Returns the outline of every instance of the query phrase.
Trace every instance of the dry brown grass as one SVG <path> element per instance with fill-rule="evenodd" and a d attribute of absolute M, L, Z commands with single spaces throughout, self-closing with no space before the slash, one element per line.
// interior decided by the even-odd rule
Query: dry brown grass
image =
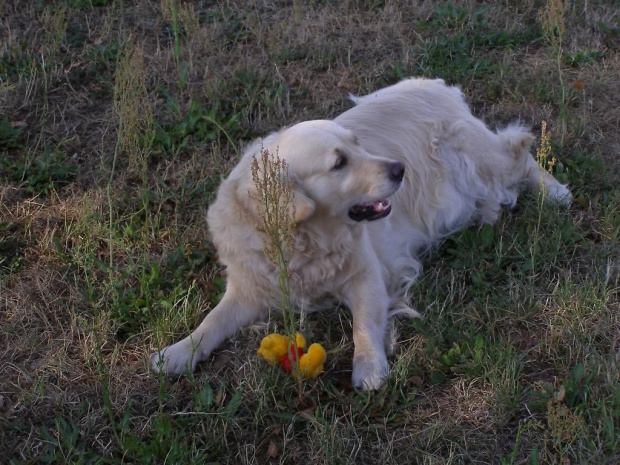
<path fill-rule="evenodd" d="M 188 463 L 193 461 L 229 463 L 284 463 L 303 460 L 313 463 L 523 463 L 612 463 L 620 459 L 618 360 L 619 339 L 620 175 L 619 27 L 617 7 L 603 2 L 572 2 L 563 9 L 564 36 L 559 47 L 541 29 L 540 5 L 529 2 L 302 2 L 178 2 L 115 2 L 66 1 L 61 4 L 10 0 L 0 5 L 0 124 L 0 156 L 0 455 L 15 463 L 66 462 Z M 242 141 L 303 119 L 332 117 L 348 107 L 347 92 L 362 94 L 411 75 L 439 76 L 463 88 L 475 113 L 493 126 L 518 119 L 538 130 L 545 119 L 552 135 L 550 150 L 577 196 L 570 210 L 558 213 L 528 197 L 495 229 L 492 246 L 471 230 L 449 241 L 426 261 L 427 272 L 415 290 L 415 307 L 426 312 L 425 322 L 400 323 L 391 380 L 376 394 L 354 393 L 350 386 L 351 327 L 347 312 L 325 312 L 305 320 L 306 337 L 323 344 L 329 352 L 325 375 L 305 386 L 304 403 L 296 401 L 294 381 L 260 363 L 254 352 L 265 329 L 242 331 L 193 376 L 180 381 L 164 380 L 147 372 L 145 354 L 187 332 L 218 299 L 224 285 L 215 254 L 206 237 L 205 211 L 221 178 L 231 169 Z M 573 379 L 570 372 L 581 363 L 585 374 Z"/>

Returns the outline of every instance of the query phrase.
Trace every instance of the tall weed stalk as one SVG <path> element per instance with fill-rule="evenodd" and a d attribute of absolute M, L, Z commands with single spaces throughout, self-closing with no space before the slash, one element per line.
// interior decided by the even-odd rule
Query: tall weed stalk
<path fill-rule="evenodd" d="M 181 35 L 192 35 L 199 27 L 198 15 L 195 13 L 193 4 L 185 3 L 181 5 L 177 0 L 162 0 L 161 5 L 163 15 L 170 24 L 174 42 L 173 45 L 173 54 L 176 68 L 179 75 L 179 80 L 178 84 L 179 96 L 186 89 L 188 77 L 188 67 L 187 63 L 181 63 Z"/>
<path fill-rule="evenodd" d="M 149 157 L 154 135 L 154 110 L 149 98 L 146 81 L 148 74 L 146 65 L 144 61 L 142 49 L 137 46 L 129 46 L 118 63 L 116 75 L 116 82 L 114 90 L 114 108 L 118 117 L 118 124 L 117 139 L 107 189 L 107 198 L 109 209 L 110 247 L 109 260 L 110 270 L 113 270 L 113 218 L 112 187 L 118 161 L 121 153 L 127 157 L 129 170 L 140 174 L 144 188 L 147 183 L 147 173 Z M 143 198 L 144 208 L 148 210 L 148 200 Z"/>
<path fill-rule="evenodd" d="M 530 246 L 532 273 L 535 276 L 535 263 L 537 251 L 539 247 L 540 234 L 544 204 L 547 194 L 547 190 L 545 180 L 545 172 L 551 174 L 557 161 L 556 157 L 552 156 L 551 134 L 547 129 L 547 124 L 544 120 L 542 123 L 540 144 L 536 149 L 536 160 L 538 164 L 544 171 L 540 171 L 540 178 L 539 182 L 540 186 L 538 197 L 538 216 L 536 225 L 531 239 Z"/>
<path fill-rule="evenodd" d="M 258 157 L 254 157 L 251 168 L 253 181 L 257 191 L 252 197 L 258 209 L 259 223 L 257 227 L 258 231 L 263 234 L 264 253 L 277 269 L 280 295 L 280 308 L 282 312 L 285 332 L 292 342 L 293 349 L 297 354 L 297 344 L 295 335 L 299 326 L 297 320 L 291 297 L 290 280 L 290 273 L 288 251 L 293 243 L 295 232 L 295 221 L 294 192 L 289 179 L 288 168 L 285 160 L 263 148 Z M 299 398 L 303 395 L 302 382 L 297 363 L 292 363 L 295 376 L 298 380 Z"/>
<path fill-rule="evenodd" d="M 44 79 L 44 101 L 46 112 L 49 104 L 48 99 L 49 90 L 52 85 L 54 77 L 53 75 L 57 65 L 57 56 L 61 43 L 65 39 L 68 22 L 67 9 L 61 6 L 59 7 L 46 9 L 42 17 L 42 25 L 44 32 L 42 48 L 41 49 L 41 69 Z"/>
<path fill-rule="evenodd" d="M 539 12 L 539 16 L 541 21 L 543 34 L 550 44 L 557 70 L 561 93 L 559 116 L 561 129 L 560 140 L 562 146 L 567 130 L 567 122 L 568 118 L 567 109 L 567 93 L 562 65 L 563 49 L 563 43 L 566 32 L 565 18 L 566 10 L 563 0 L 547 0 L 544 7 Z"/>

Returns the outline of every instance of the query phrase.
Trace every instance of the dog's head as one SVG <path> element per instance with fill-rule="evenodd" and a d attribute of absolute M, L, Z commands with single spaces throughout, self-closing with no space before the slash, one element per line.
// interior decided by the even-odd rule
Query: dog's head
<path fill-rule="evenodd" d="M 289 181 L 293 184 L 295 220 L 300 223 L 317 214 L 336 216 L 355 221 L 376 220 L 386 216 L 392 211 L 388 198 L 397 191 L 403 178 L 405 169 L 402 163 L 377 156 L 369 153 L 360 145 L 352 132 L 331 121 L 318 120 L 301 123 L 265 138 L 262 147 L 286 162 Z M 251 194 L 255 191 L 255 186 L 242 186 Z"/>

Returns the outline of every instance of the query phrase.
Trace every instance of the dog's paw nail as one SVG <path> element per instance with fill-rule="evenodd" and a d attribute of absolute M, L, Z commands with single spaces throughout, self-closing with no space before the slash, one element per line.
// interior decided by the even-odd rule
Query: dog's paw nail
<path fill-rule="evenodd" d="M 187 349 L 183 340 L 181 342 L 151 354 L 149 358 L 151 370 L 156 373 L 163 373 L 168 376 L 180 376 L 187 372 L 187 370 L 193 371 L 197 363 L 200 359 L 199 354 Z"/>
<path fill-rule="evenodd" d="M 382 357 L 374 360 L 354 360 L 353 373 L 352 379 L 354 386 L 363 390 L 375 390 L 380 388 L 383 384 L 389 373 L 389 366 L 386 357 Z"/>
<path fill-rule="evenodd" d="M 554 186 L 548 190 L 546 195 L 548 199 L 560 205 L 564 206 L 568 206 L 572 203 L 573 196 L 569 189 L 564 185 L 559 184 L 556 186 Z"/>
<path fill-rule="evenodd" d="M 165 364 L 165 360 L 163 356 L 163 351 L 161 352 L 156 352 L 149 355 L 149 364 L 150 368 L 154 373 L 158 373 L 161 371 L 165 371 L 164 368 Z"/>

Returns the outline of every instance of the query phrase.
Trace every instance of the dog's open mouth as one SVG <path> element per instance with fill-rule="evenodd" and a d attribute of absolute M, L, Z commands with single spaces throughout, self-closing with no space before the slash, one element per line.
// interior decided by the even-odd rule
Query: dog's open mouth
<path fill-rule="evenodd" d="M 358 204 L 351 207 L 348 213 L 349 217 L 355 221 L 365 221 L 363 220 L 371 221 L 386 217 L 391 211 L 391 206 L 388 200 L 383 199 L 374 202 Z"/>

